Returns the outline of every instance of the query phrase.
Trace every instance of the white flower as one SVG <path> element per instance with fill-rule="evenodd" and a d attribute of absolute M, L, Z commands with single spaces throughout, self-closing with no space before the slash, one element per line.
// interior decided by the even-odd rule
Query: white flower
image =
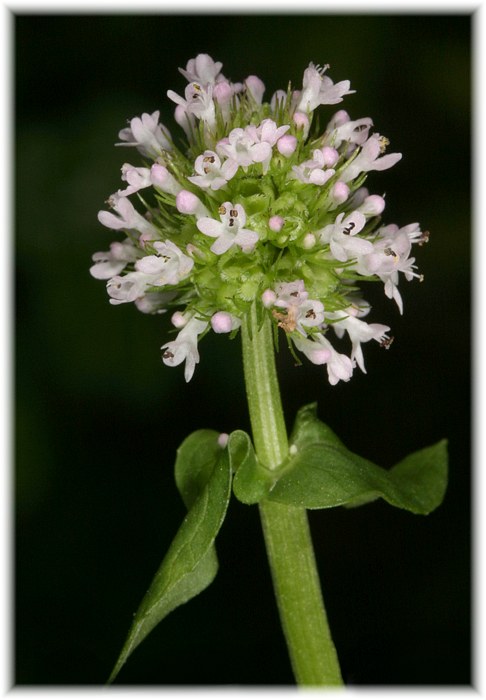
<path fill-rule="evenodd" d="M 107 291 L 110 297 L 110 304 L 117 305 L 124 303 L 129 303 L 144 296 L 145 290 L 151 285 L 153 276 L 145 274 L 141 272 L 130 272 L 123 276 L 116 276 L 110 279 L 107 283 Z"/>
<path fill-rule="evenodd" d="M 126 197 L 115 195 L 111 195 L 109 202 L 113 209 L 117 212 L 118 216 L 111 212 L 103 211 L 98 212 L 98 220 L 105 226 L 116 230 L 121 229 L 135 230 L 149 237 L 153 237 L 157 238 L 159 234 L 156 228 L 145 219 L 140 213 L 136 211 L 131 202 Z"/>
<path fill-rule="evenodd" d="M 204 85 L 210 84 L 225 80 L 224 76 L 220 72 L 223 65 L 221 62 L 216 62 L 207 54 L 198 54 L 195 58 L 191 59 L 187 62 L 186 69 L 179 68 L 179 72 L 190 82 L 202 83 Z"/>
<path fill-rule="evenodd" d="M 191 82 L 185 89 L 185 98 L 183 98 L 171 90 L 167 91 L 167 95 L 171 100 L 185 109 L 188 115 L 193 115 L 204 122 L 210 127 L 216 126 L 216 115 L 214 102 L 212 98 L 213 92 L 213 84 L 208 84 L 205 88 L 196 82 Z"/>
<path fill-rule="evenodd" d="M 335 174 L 335 170 L 327 167 L 329 160 L 328 158 L 329 154 L 322 149 L 314 149 L 312 159 L 305 161 L 298 166 L 293 166 L 292 169 L 296 178 L 305 183 L 309 183 L 317 185 L 323 185 Z"/>
<path fill-rule="evenodd" d="M 303 280 L 297 280 L 292 282 L 279 284 L 275 289 L 275 293 L 276 297 L 273 303 L 275 309 L 274 316 L 279 322 L 279 326 L 283 328 L 285 332 L 290 333 L 296 330 L 303 336 L 307 336 L 307 329 L 321 326 L 324 322 L 324 307 L 321 301 L 318 300 L 308 299 L 308 293 L 305 289 Z M 286 312 L 282 313 L 276 309 L 282 309 Z"/>
<path fill-rule="evenodd" d="M 207 149 L 204 153 L 196 158 L 194 166 L 197 175 L 188 177 L 189 181 L 202 188 L 209 188 L 214 191 L 218 190 L 225 186 L 229 180 L 233 178 L 237 171 L 238 165 L 235 160 L 226 160 L 223 164 L 215 152 Z"/>
<path fill-rule="evenodd" d="M 293 341 L 297 348 L 307 356 L 310 361 L 317 365 L 326 364 L 327 368 L 329 381 L 331 385 L 335 385 L 341 380 L 347 382 L 352 376 L 354 364 L 350 358 L 343 354 L 338 353 L 324 335 L 318 333 L 312 336 L 312 341 L 308 338 L 302 338 L 298 336 L 293 337 Z"/>
<path fill-rule="evenodd" d="M 153 114 L 143 113 L 141 117 L 136 117 L 130 120 L 130 127 L 124 129 L 119 132 L 119 137 L 124 143 L 117 143 L 118 146 L 135 146 L 139 152 L 146 156 L 154 158 L 158 156 L 163 151 L 172 149 L 170 132 L 162 125 L 158 123 L 160 112 L 156 110 Z"/>
<path fill-rule="evenodd" d="M 123 190 L 118 190 L 118 196 L 128 196 L 144 188 L 151 186 L 153 183 L 151 177 L 151 171 L 149 168 L 139 167 L 135 167 L 127 163 L 122 166 L 122 180 L 128 183 L 128 187 Z"/>
<path fill-rule="evenodd" d="M 322 243 L 329 243 L 331 252 L 335 259 L 344 262 L 353 257 L 366 254 L 373 251 L 373 245 L 370 241 L 355 237 L 363 228 L 366 223 L 366 218 L 361 212 L 355 211 L 345 217 L 344 211 L 338 215 L 334 223 L 327 226 L 317 232 Z"/>
<path fill-rule="evenodd" d="M 219 209 L 221 221 L 219 222 L 212 218 L 204 217 L 197 221 L 197 227 L 204 234 L 216 238 L 216 242 L 211 247 L 211 251 L 220 256 L 235 244 L 240 246 L 244 252 L 250 252 L 254 247 L 258 239 L 258 233 L 244 228 L 246 221 L 246 214 L 242 206 L 239 204 L 234 205 L 230 202 L 225 202 Z"/>
<path fill-rule="evenodd" d="M 342 338 L 345 332 L 347 332 L 352 344 L 351 360 L 355 360 L 362 371 L 366 374 L 363 355 L 361 347 L 361 343 L 366 342 L 373 339 L 381 343 L 385 342 L 390 339 L 385 335 L 390 329 L 388 326 L 380 324 L 369 324 L 356 317 L 357 309 L 350 307 L 343 311 L 338 311 L 327 315 L 328 319 L 336 319 L 332 326 L 338 337 Z"/>
<path fill-rule="evenodd" d="M 305 285 L 303 280 L 294 280 L 296 281 L 282 283 L 278 284 L 275 289 L 277 300 L 274 304 L 282 308 L 287 308 L 290 306 L 298 306 L 308 299 L 308 293 L 305 289 Z"/>
<path fill-rule="evenodd" d="M 136 270 L 145 274 L 151 277 L 150 285 L 154 286 L 171 285 L 176 285 L 190 274 L 194 264 L 193 260 L 187 256 L 171 241 L 169 240 L 163 242 L 158 241 L 152 244 L 158 255 L 149 255 L 138 260 L 135 266 Z"/>
<path fill-rule="evenodd" d="M 168 312 L 165 307 L 167 303 L 175 298 L 178 292 L 147 292 L 142 296 L 135 299 L 134 303 L 139 311 L 146 314 L 162 314 Z"/>
<path fill-rule="evenodd" d="M 303 82 L 303 89 L 299 96 L 299 101 L 296 110 L 306 112 L 315 110 L 319 105 L 328 104 L 335 104 L 342 101 L 343 96 L 355 92 L 350 90 L 350 82 L 346 80 L 336 84 L 328 77 L 323 74 L 329 66 L 320 67 L 310 63 L 308 68 L 304 71 Z"/>
<path fill-rule="evenodd" d="M 272 155 L 272 148 L 290 128 L 290 125 L 283 125 L 279 127 L 277 125 L 272 119 L 264 119 L 258 127 L 251 125 L 247 126 L 245 129 L 246 134 L 253 140 L 254 144 L 268 144 L 271 149 L 266 149 L 268 152 L 266 158 L 262 161 L 263 171 L 265 174 L 268 170 Z M 255 153 L 255 148 L 253 148 L 253 152 Z"/>
<path fill-rule="evenodd" d="M 231 131 L 227 138 L 222 140 L 217 144 L 216 148 L 219 154 L 224 156 L 237 163 L 238 166 L 247 167 L 255 163 L 259 163 L 265 161 L 271 156 L 272 150 L 271 145 L 265 141 L 261 142 L 255 129 L 247 129 L 236 128 Z"/>
<path fill-rule="evenodd" d="M 355 179 L 361 173 L 372 171 L 381 171 L 390 168 L 398 162 L 402 158 L 402 153 L 395 153 L 384 155 L 380 157 L 388 141 L 378 134 L 372 134 L 364 144 L 360 152 L 345 169 L 341 172 L 341 179 L 345 182 Z"/>
<path fill-rule="evenodd" d="M 326 132 L 325 141 L 337 149 L 344 142 L 357 145 L 362 145 L 368 139 L 369 131 L 373 124 L 371 118 L 361 118 L 352 122 L 346 111 L 342 110 L 332 117 L 334 118 L 329 122 Z"/>
<path fill-rule="evenodd" d="M 395 300 L 401 314 L 403 313 L 403 304 L 401 296 L 398 290 L 399 272 L 403 273 L 408 281 L 416 277 L 423 279 L 421 275 L 415 272 L 415 258 L 409 258 L 412 243 L 411 239 L 416 233 L 415 224 L 400 229 L 395 225 L 389 225 L 378 230 L 378 237 L 373 244 L 373 250 L 367 254 L 360 256 L 353 267 L 361 275 L 377 275 L 384 283 L 384 290 L 387 297 Z"/>
<path fill-rule="evenodd" d="M 127 238 L 122 242 L 114 242 L 110 244 L 110 250 L 106 252 L 98 252 L 92 255 L 92 259 L 95 263 L 90 269 L 91 275 L 97 279 L 109 279 L 114 276 L 119 274 L 126 266 L 129 262 L 133 262 L 137 259 L 139 252 L 131 240 Z"/>
<path fill-rule="evenodd" d="M 198 336 L 206 330 L 208 323 L 193 317 L 187 323 L 178 334 L 176 340 L 165 344 L 161 349 L 165 351 L 162 356 L 163 362 L 168 366 L 173 367 L 178 365 L 185 361 L 185 370 L 184 374 L 186 382 L 189 382 L 194 373 L 195 366 L 199 361 L 199 355 L 197 347 Z"/>

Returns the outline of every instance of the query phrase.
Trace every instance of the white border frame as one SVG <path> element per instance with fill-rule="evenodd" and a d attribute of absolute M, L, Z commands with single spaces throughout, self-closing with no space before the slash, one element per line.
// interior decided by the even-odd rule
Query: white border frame
<path fill-rule="evenodd" d="M 193 1 L 127 0 L 87 0 L 70 3 L 61 0 L 46 2 L 15 0 L 0 3 L 0 151 L 7 155 L 0 185 L 0 247 L 0 375 L 2 382 L 0 441 L 4 454 L 0 486 L 0 572 L 0 606 L 2 623 L 0 627 L 0 692 L 2 697 L 11 696 L 20 699 L 37 697 L 56 698 L 70 697 L 100 699 L 110 695 L 121 695 L 128 700 L 161 693 L 167 700 L 195 695 L 201 698 L 219 696 L 250 697 L 254 700 L 268 696 L 295 694 L 299 692 L 284 688 L 240 690 L 214 687 L 201 690 L 186 688 L 176 689 L 168 687 L 146 688 L 31 687 L 12 687 L 12 657 L 11 642 L 13 631 L 12 607 L 13 593 L 9 574 L 13 569 L 11 536 L 13 521 L 12 434 L 11 410 L 14 363 L 12 349 L 13 327 L 11 315 L 13 254 L 12 243 L 13 217 L 10 185 L 13 179 L 13 86 L 12 81 L 13 17 L 18 14 L 47 13 L 76 14 L 165 13 L 190 14 L 220 12 L 229 15 L 229 6 L 221 2 L 199 3 Z M 473 243 L 474 303 L 473 417 L 474 465 L 473 511 L 475 520 L 473 543 L 474 568 L 473 607 L 475 618 L 473 642 L 474 662 L 474 686 L 470 688 L 441 687 L 401 689 L 384 687 L 335 691 L 350 698 L 398 695 L 405 700 L 444 698 L 482 697 L 485 691 L 484 616 L 484 536 L 485 460 L 483 420 L 484 416 L 484 385 L 485 375 L 481 362 L 483 349 L 484 313 L 486 306 L 486 279 L 481 266 L 486 259 L 486 244 L 480 227 L 485 220 L 486 197 L 481 195 L 480 188 L 484 181 L 486 111 L 484 107 L 482 77 L 486 72 L 486 13 L 483 2 L 432 1 L 414 0 L 399 3 L 343 0 L 324 4 L 318 1 L 290 2 L 286 0 L 268 0 L 263 4 L 257 0 L 231 4 L 231 11 L 246 14 L 276 13 L 299 14 L 314 12 L 413 14 L 474 14 L 474 71 L 473 100 L 474 110 L 473 133 L 475 160 L 473 164 L 474 202 L 474 239 Z"/>

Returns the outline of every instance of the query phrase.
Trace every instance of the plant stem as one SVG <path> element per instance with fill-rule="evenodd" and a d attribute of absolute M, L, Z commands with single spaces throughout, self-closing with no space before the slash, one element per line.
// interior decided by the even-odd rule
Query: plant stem
<path fill-rule="evenodd" d="M 259 505 L 264 535 L 280 617 L 295 677 L 298 684 L 308 686 L 343 686 L 338 659 L 329 628 L 321 592 L 312 543 L 305 509 L 264 500 Z M 246 388 L 255 449 L 260 462 L 270 469 L 276 469 L 288 455 L 288 443 L 275 364 L 271 322 L 267 317 L 259 330 L 255 305 L 242 324 L 242 343 Z"/>

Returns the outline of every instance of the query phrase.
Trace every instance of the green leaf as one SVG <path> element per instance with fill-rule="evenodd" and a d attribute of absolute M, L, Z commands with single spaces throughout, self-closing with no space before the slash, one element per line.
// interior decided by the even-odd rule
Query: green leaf
<path fill-rule="evenodd" d="M 238 500 L 246 504 L 255 504 L 267 496 L 274 484 L 276 479 L 275 474 L 260 464 L 257 458 L 249 435 L 243 431 L 237 430 L 230 434 L 227 447 L 233 472 L 236 472 L 233 482 L 233 491 Z"/>
<path fill-rule="evenodd" d="M 348 450 L 331 429 L 316 418 L 316 404 L 310 404 L 299 411 L 291 438 L 290 457 L 283 467 L 283 474 L 269 496 L 270 500 L 311 509 L 333 507 L 341 505 L 359 505 L 380 498 L 397 507 L 419 514 L 427 514 L 436 508 L 443 501 L 447 480 L 447 449 L 445 440 L 410 455 L 390 470 L 385 470 Z"/>
<path fill-rule="evenodd" d="M 190 508 L 207 483 L 222 453 L 222 449 L 218 443 L 219 433 L 213 430 L 201 429 L 190 434 L 181 444 L 178 449 L 174 471 L 176 484 L 186 507 Z"/>
<path fill-rule="evenodd" d="M 231 472 L 228 451 L 222 450 L 217 441 L 218 435 L 215 431 L 196 431 L 184 441 L 178 451 L 176 467 L 176 479 L 184 500 L 189 507 L 189 511 L 180 527 L 135 616 L 125 644 L 109 680 L 113 681 L 131 653 L 158 623 L 172 611 L 205 589 L 214 579 L 218 566 L 214 543 L 225 516 L 231 493 Z"/>

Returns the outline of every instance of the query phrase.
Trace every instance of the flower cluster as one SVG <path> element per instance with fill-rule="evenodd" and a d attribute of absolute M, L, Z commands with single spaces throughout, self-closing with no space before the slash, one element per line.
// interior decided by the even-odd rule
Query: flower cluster
<path fill-rule="evenodd" d="M 257 76 L 249 76 L 241 83 L 233 83 L 221 74 L 222 64 L 202 53 L 179 69 L 188 82 L 183 96 L 169 90 L 167 95 L 175 104 L 175 120 L 185 133 L 185 142 L 179 149 L 167 128 L 159 123 L 159 112 L 135 117 L 119 134 L 120 146 L 134 147 L 145 159 L 142 166 L 123 163 L 120 177 L 126 185 L 107 200 L 112 211 L 99 211 L 98 218 L 105 227 L 124 231 L 126 238 L 93 255 L 92 276 L 106 280 L 111 304 L 134 302 L 143 313 L 163 313 L 170 309 L 177 337 L 163 346 L 162 360 L 171 367 L 185 362 L 185 379 L 189 381 L 199 360 L 198 341 L 208 330 L 234 335 L 254 302 L 286 333 L 292 352 L 299 351 L 316 364 L 326 364 L 330 384 L 349 380 L 356 365 L 365 372 L 361 344 L 373 339 L 386 348 L 391 342 L 387 326 L 363 320 L 371 309 L 357 287 L 359 281 L 382 281 L 385 294 L 403 310 L 398 284 L 401 272 L 407 281 L 418 276 L 411 247 L 429 239 L 416 223 L 401 228 L 380 223 L 386 200 L 363 187 L 368 172 L 389 169 L 402 158 L 400 153 L 385 153 L 389 140 L 374 131 L 371 118 L 352 119 L 344 109 L 335 112 L 320 135 L 313 127 L 313 114 L 320 105 L 335 105 L 351 92 L 349 81 L 335 83 L 325 74 L 328 68 L 311 65 L 304 71 L 302 90 L 278 90 L 267 103 L 263 101 L 265 86 Z M 347 334 L 351 345 L 349 356 L 337 351 L 332 342 Z M 134 194 L 142 214 L 128 199 Z"/>

